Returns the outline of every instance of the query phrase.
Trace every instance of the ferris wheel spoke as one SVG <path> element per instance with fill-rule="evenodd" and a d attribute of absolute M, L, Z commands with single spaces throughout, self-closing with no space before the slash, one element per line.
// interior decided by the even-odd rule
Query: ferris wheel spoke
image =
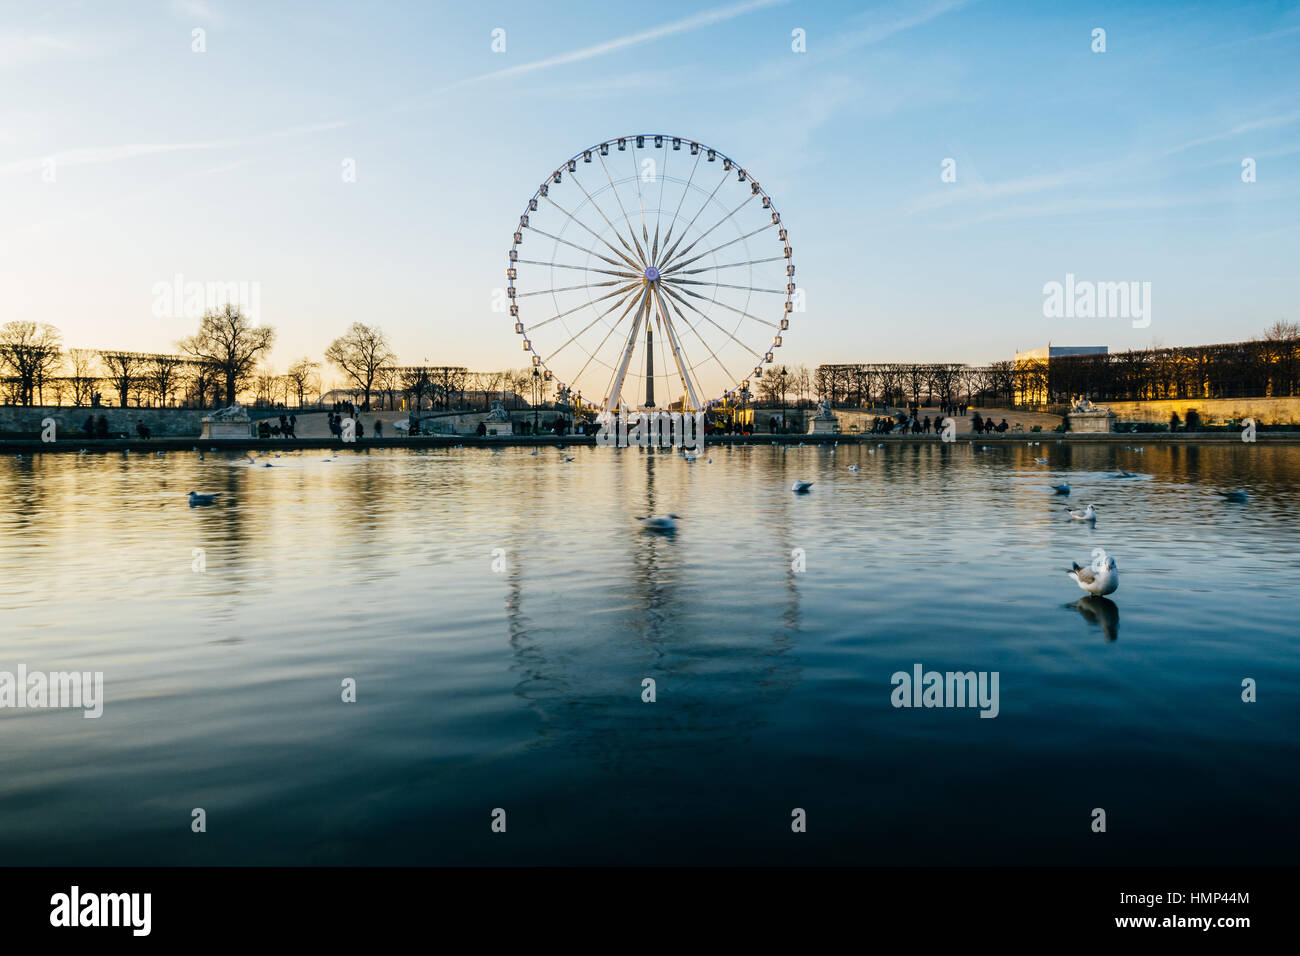
<path fill-rule="evenodd" d="M 753 315 L 744 310 L 738 309 L 719 300 L 711 299 L 685 288 L 679 290 L 685 294 L 713 303 L 737 314 L 751 319 L 762 324 L 767 325 L 773 328 L 779 328 L 778 324 Z"/>
<path fill-rule="evenodd" d="M 714 266 L 708 266 L 695 269 L 682 271 L 677 275 L 692 275 L 712 271 L 717 271 L 723 269 L 744 266 L 750 266 L 783 260 L 784 256 L 776 256 L 761 259 L 741 261 Z"/>
<path fill-rule="evenodd" d="M 744 206 L 748 204 L 750 197 L 747 197 L 729 213 L 707 230 L 702 233 L 677 255 L 684 256 L 687 254 L 717 228 L 735 216 Z M 667 260 L 664 265 L 668 266 L 672 265 L 671 260 Z"/>
<path fill-rule="evenodd" d="M 543 362 L 549 362 L 562 351 L 599 322 L 626 302 L 629 296 L 634 296 L 637 289 L 633 288 L 627 291 L 624 297 L 596 317 L 591 323 L 581 329 L 548 355 L 543 358 Z M 611 332 L 622 322 L 622 316 L 611 328 Z M 630 311 L 631 304 L 627 307 Z"/>
<path fill-rule="evenodd" d="M 695 325 L 690 322 L 682 312 L 680 306 L 670 298 L 669 303 L 688 330 L 693 333 L 731 382 L 740 381 L 729 370 L 725 364 L 697 329 Z"/>
<path fill-rule="evenodd" d="M 667 233 L 664 238 L 664 246 L 667 247 L 672 235 L 673 230 L 680 215 L 682 205 L 687 194 L 692 186 L 695 173 L 698 169 L 700 161 L 700 155 L 697 151 L 696 160 L 692 168 L 691 172 L 679 198 L 679 202 L 673 216 Z"/>
<path fill-rule="evenodd" d="M 695 378 L 693 365 L 691 368 L 691 375 L 687 374 L 686 367 L 689 363 L 665 304 L 657 283 L 653 285 L 660 318 L 661 328 L 666 330 L 676 366 L 688 399 L 693 410 L 699 409 L 700 405 L 694 384 Z"/>
<path fill-rule="evenodd" d="M 641 178 L 638 171 L 635 146 L 630 153 L 634 168 L 633 173 L 637 191 L 637 195 L 640 208 L 642 231 L 643 237 L 647 246 L 649 245 L 649 237 L 646 224 L 645 213 L 644 200 L 640 186 Z"/>
<path fill-rule="evenodd" d="M 713 248 L 707 250 L 691 258 L 666 267 L 660 274 L 666 276 L 673 274 L 685 266 L 697 261 L 709 255 L 717 252 L 731 245 L 749 238 L 769 228 L 772 224 L 765 224 L 752 231 Z"/>
<path fill-rule="evenodd" d="M 557 242 L 570 247 L 584 254 L 594 256 L 611 265 L 621 268 L 623 267 L 623 263 L 612 260 L 589 249 L 585 249 L 558 236 L 553 235 L 535 227 L 529 227 L 540 235 L 553 239 Z"/>
<path fill-rule="evenodd" d="M 624 247 L 628 253 L 633 253 L 633 249 L 626 241 L 593 197 L 575 176 L 571 175 L 572 181 L 576 184 L 599 214 L 614 235 Z M 611 188 L 614 192 L 617 200 L 617 191 L 613 189 L 613 184 L 611 179 Z M 632 267 L 639 270 L 639 268 L 634 262 Z M 627 259 L 620 253 L 620 257 Z"/>
<path fill-rule="evenodd" d="M 714 282 L 704 282 L 696 280 L 674 278 L 663 280 L 669 284 L 680 285 L 711 286 L 721 288 L 735 289 L 744 291 L 770 293 L 786 295 L 786 291 L 779 289 L 770 289 L 758 287 L 736 285 Z"/>
<path fill-rule="evenodd" d="M 606 174 L 612 192 L 623 216 L 623 221 L 628 222 L 630 217 L 622 203 L 616 186 L 613 180 L 603 156 L 598 155 L 602 167 Z M 626 240 L 615 230 L 616 234 L 626 247 L 627 245 Z M 628 252 L 632 251 L 631 247 L 628 247 Z"/>
<path fill-rule="evenodd" d="M 727 180 L 727 174 L 725 170 L 723 175 L 717 184 L 693 217 L 683 230 L 677 241 L 672 248 L 667 251 L 664 256 L 664 262 L 667 263 L 671 261 L 677 247 L 689 232 L 698 218 Z"/>
<path fill-rule="evenodd" d="M 630 273 L 555 262 L 549 262 L 534 260 L 518 259 L 519 263 L 540 265 L 544 267 L 561 268 L 616 276 L 627 279 L 642 279 L 641 273 Z"/>
<path fill-rule="evenodd" d="M 605 401 L 605 407 L 610 408 L 616 397 L 621 403 L 621 395 L 623 383 L 631 357 L 635 348 L 637 334 L 640 329 L 642 321 L 648 310 L 649 290 L 647 285 L 640 297 L 640 304 L 637 310 L 637 316 L 631 327 L 619 365 L 615 368 Z"/>
<path fill-rule="evenodd" d="M 612 280 L 608 281 L 584 284 L 571 286 L 546 289 L 523 293 L 516 293 L 516 298 L 523 298 L 531 296 L 550 294 L 571 291 L 613 286 L 619 284 L 618 280 Z"/>
<path fill-rule="evenodd" d="M 638 270 L 638 265 L 600 235 L 591 230 L 588 226 L 548 196 L 548 202 L 563 213 L 571 220 L 589 233 L 598 241 L 602 243 L 612 252 L 624 260 L 626 264 L 634 270 Z"/>
<path fill-rule="evenodd" d="M 601 341 L 589 355 L 587 360 L 575 375 L 573 380 L 580 380 L 587 368 L 605 346 L 609 339 L 622 323 L 639 299 L 634 296 L 617 320 L 612 324 Z"/>
<path fill-rule="evenodd" d="M 713 318 L 692 304 L 678 296 L 675 291 L 670 288 L 665 287 L 664 292 L 672 299 L 691 311 L 697 314 L 705 321 L 717 329 L 747 352 L 761 358 L 763 353 L 756 351 L 725 328 L 717 323 Z M 697 336 L 701 337 L 697 331 Z"/>
<path fill-rule="evenodd" d="M 673 288 L 665 286 L 664 292 L 698 314 L 712 325 L 717 328 L 748 352 L 760 357 L 764 354 L 747 345 L 711 318 L 708 314 L 684 299 Z M 679 290 L 686 294 L 705 301 L 722 306 L 764 324 L 770 325 L 775 328 L 775 324 L 735 309 L 720 302 L 715 302 L 688 290 Z"/>
<path fill-rule="evenodd" d="M 637 287 L 638 283 L 629 283 L 622 288 L 606 294 L 588 302 L 582 303 L 528 328 L 526 332 L 531 333 L 557 320 L 588 306 L 605 300 Z"/>

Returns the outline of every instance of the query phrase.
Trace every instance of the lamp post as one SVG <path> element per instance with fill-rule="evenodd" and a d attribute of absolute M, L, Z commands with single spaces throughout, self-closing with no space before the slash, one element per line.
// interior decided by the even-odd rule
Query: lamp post
<path fill-rule="evenodd" d="M 780 371 L 781 381 L 782 411 L 781 424 L 783 432 L 788 432 L 786 417 L 786 385 L 787 369 L 783 366 Z"/>
<path fill-rule="evenodd" d="M 540 383 L 540 372 L 535 366 L 532 373 L 533 377 L 533 389 L 532 393 L 534 413 L 534 422 L 533 435 L 538 434 L 538 407 Z"/>

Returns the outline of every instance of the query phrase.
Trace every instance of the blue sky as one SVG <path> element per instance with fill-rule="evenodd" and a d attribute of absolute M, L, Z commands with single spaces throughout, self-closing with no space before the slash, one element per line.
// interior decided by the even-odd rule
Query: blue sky
<path fill-rule="evenodd" d="M 0 321 L 28 317 L 60 326 L 67 346 L 172 350 L 194 321 L 151 314 L 154 285 L 181 273 L 187 280 L 259 282 L 262 319 L 279 330 L 274 365 L 319 352 L 353 320 L 383 326 L 402 360 L 497 368 L 524 364 L 508 317 L 491 310 L 515 224 L 538 183 L 570 154 L 615 135 L 660 131 L 706 142 L 743 161 L 777 202 L 789 232 L 808 311 L 793 316 L 781 362 L 924 360 L 983 362 L 1044 344 L 1173 345 L 1252 338 L 1277 319 L 1300 320 L 1300 7 L 1293 3 L 1210 4 L 942 2 L 892 3 L 264 3 L 261 2 L 6 3 L 0 19 Z M 1151 282 L 1152 324 L 1138 330 L 1125 320 L 1044 318 L 1043 286 L 1070 273 L 1083 280 Z M 1240 181 L 1244 157 L 1256 159 L 1257 182 Z M 206 53 L 192 53 L 192 28 L 206 30 Z M 942 162 L 956 159 L 957 182 L 941 183 Z M 1092 30 L 1106 30 L 1106 53 L 1092 53 Z M 491 52 L 492 32 L 506 30 L 506 53 Z M 791 51 L 793 29 L 806 31 L 806 53 Z M 356 182 L 343 183 L 343 160 L 356 160 Z"/>

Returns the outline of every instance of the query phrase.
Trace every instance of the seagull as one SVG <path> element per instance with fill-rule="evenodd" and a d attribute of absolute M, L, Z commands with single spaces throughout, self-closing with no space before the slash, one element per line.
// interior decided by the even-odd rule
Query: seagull
<path fill-rule="evenodd" d="M 156 455 L 162 457 L 160 456 L 164 456 L 165 452 L 160 450 L 160 451 L 156 452 Z"/>
<path fill-rule="evenodd" d="M 791 487 L 791 491 L 798 493 L 806 493 L 811 487 L 813 483 L 812 481 L 796 480 Z"/>
<path fill-rule="evenodd" d="M 1072 570 L 1068 573 L 1070 578 L 1075 581 L 1082 590 L 1095 595 L 1105 595 L 1113 593 L 1118 587 L 1118 573 L 1115 560 L 1098 549 L 1099 559 L 1090 567 L 1082 567 L 1072 561 Z"/>
<path fill-rule="evenodd" d="M 876 449 L 868 449 L 868 453 L 870 454 L 874 454 L 876 453 Z"/>
<path fill-rule="evenodd" d="M 655 532 L 674 532 L 676 529 L 676 522 L 679 518 L 677 514 L 670 513 L 665 517 L 638 517 L 637 520 L 641 522 L 644 530 Z"/>
<path fill-rule="evenodd" d="M 1048 464 L 1049 459 L 1045 457 L 1035 457 L 1034 460 L 1037 464 Z"/>
<path fill-rule="evenodd" d="M 275 467 L 269 462 L 268 462 L 264 464 L 264 467 L 269 468 Z"/>
<path fill-rule="evenodd" d="M 192 490 L 189 494 L 189 504 L 191 507 L 198 506 L 204 506 L 213 504 L 220 493 L 206 494 L 200 494 Z"/>
<path fill-rule="evenodd" d="M 856 472 L 859 470 L 859 466 L 857 464 L 853 464 L 847 467 L 849 471 Z"/>
<path fill-rule="evenodd" d="M 1235 490 L 1227 492 L 1216 492 L 1227 501 L 1238 503 L 1245 503 L 1248 499 L 1247 493 L 1243 490 Z"/>
<path fill-rule="evenodd" d="M 1119 473 L 1111 476 L 1113 478 L 1134 478 L 1138 476 L 1125 470 L 1121 469 Z"/>
<path fill-rule="evenodd" d="M 571 462 L 575 460 L 573 457 L 565 456 L 564 459 L 565 462 Z"/>
<path fill-rule="evenodd" d="M 1051 486 L 1050 486 L 1057 495 L 1069 495 L 1071 490 L 1068 482 Z"/>
<path fill-rule="evenodd" d="M 538 451 L 536 450 L 532 450 L 534 451 L 530 452 L 530 456 L 534 456 L 534 457 L 538 455 Z"/>
<path fill-rule="evenodd" d="M 1079 521 L 1095 522 L 1097 518 L 1096 508 L 1096 504 L 1089 504 L 1086 509 L 1081 511 L 1065 509 L 1069 512 L 1071 519 Z"/>

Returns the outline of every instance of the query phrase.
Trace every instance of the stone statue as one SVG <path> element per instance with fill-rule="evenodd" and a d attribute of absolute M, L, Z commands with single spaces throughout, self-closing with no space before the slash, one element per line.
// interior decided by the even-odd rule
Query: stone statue
<path fill-rule="evenodd" d="M 498 398 L 492 401 L 491 409 L 485 421 L 496 422 L 506 422 L 510 421 L 510 417 L 503 404 Z"/>
<path fill-rule="evenodd" d="M 818 410 L 815 416 L 815 420 L 828 421 L 838 421 L 837 417 L 832 413 L 830 402 L 823 397 L 818 403 Z"/>

